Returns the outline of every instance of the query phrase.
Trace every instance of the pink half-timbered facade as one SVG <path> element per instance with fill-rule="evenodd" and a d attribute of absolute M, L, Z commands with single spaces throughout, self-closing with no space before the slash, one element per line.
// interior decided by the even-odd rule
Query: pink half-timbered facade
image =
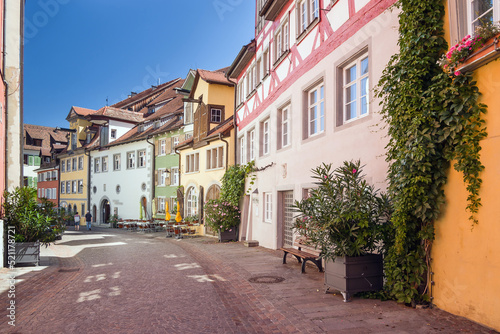
<path fill-rule="evenodd" d="M 323 163 L 332 163 L 336 168 L 345 160 L 361 160 L 368 179 L 378 188 L 385 189 L 386 169 L 384 150 L 387 140 L 379 111 L 379 101 L 375 98 L 374 89 L 391 55 L 397 52 L 397 10 L 388 10 L 395 0 L 256 0 L 256 38 L 243 47 L 228 71 L 228 77 L 237 84 L 236 98 L 237 150 L 238 162 L 242 164 L 254 160 L 257 168 L 255 184 L 245 198 L 240 233 L 243 240 L 258 240 L 261 245 L 273 249 L 293 244 L 294 236 L 290 229 L 294 214 L 291 206 L 293 201 L 301 199 L 314 186 L 310 170 Z"/>

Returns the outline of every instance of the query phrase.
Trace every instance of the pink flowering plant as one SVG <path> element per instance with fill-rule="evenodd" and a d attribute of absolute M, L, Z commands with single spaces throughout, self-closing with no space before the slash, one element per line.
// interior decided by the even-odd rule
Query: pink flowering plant
<path fill-rule="evenodd" d="M 300 201 L 295 201 L 294 206 L 295 211 L 299 213 L 294 222 L 294 230 L 301 235 L 306 237 L 307 243 L 320 249 L 323 258 L 332 260 L 339 256 L 356 256 L 377 251 L 382 244 L 381 241 L 387 228 L 391 211 L 391 207 L 387 196 L 378 193 L 373 186 L 368 184 L 363 175 L 360 161 L 344 162 L 343 165 L 333 170 L 331 164 L 324 164 L 312 170 L 316 187 L 310 190 L 309 196 Z"/>
<path fill-rule="evenodd" d="M 219 230 L 222 232 L 226 231 L 230 231 L 236 227 L 240 222 L 240 212 L 238 207 L 230 203 L 230 202 L 218 199 L 219 200 L 210 200 L 206 202 L 204 206 L 205 216 L 205 221 L 207 225 L 211 227 L 215 231 Z"/>
<path fill-rule="evenodd" d="M 471 54 L 485 46 L 485 43 L 490 39 L 500 33 L 500 29 L 497 24 L 488 23 L 481 26 L 477 27 L 473 36 L 469 35 L 466 36 L 460 41 L 449 49 L 441 58 L 438 62 L 441 67 L 448 73 L 458 77 L 462 73 L 456 69 L 458 65 L 466 60 Z"/>

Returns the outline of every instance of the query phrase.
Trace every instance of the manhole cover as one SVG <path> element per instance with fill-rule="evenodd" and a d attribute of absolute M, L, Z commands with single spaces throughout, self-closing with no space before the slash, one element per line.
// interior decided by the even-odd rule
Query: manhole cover
<path fill-rule="evenodd" d="M 58 270 L 60 271 L 58 272 L 74 272 L 79 271 L 80 268 L 63 268 Z"/>
<path fill-rule="evenodd" d="M 258 277 L 253 277 L 249 279 L 249 282 L 254 283 L 279 283 L 284 281 L 285 280 L 283 277 L 273 276 L 256 276 Z"/>

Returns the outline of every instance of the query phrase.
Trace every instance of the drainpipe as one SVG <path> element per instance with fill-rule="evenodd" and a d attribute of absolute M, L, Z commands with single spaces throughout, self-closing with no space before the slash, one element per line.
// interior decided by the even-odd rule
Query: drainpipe
<path fill-rule="evenodd" d="M 237 97 L 237 87 L 238 89 L 237 83 L 233 81 L 228 77 L 226 72 L 226 79 L 233 84 L 235 88 L 234 95 L 234 105 L 233 118 L 234 138 L 234 151 L 235 165 L 237 162 L 237 151 L 238 153 L 237 146 L 238 142 L 237 137 L 237 130 L 236 117 Z M 241 158 L 240 161 L 241 163 Z"/>
<path fill-rule="evenodd" d="M 8 103 L 8 87 L 9 87 L 8 83 L 5 79 L 5 64 L 6 32 L 7 29 L 5 29 L 6 25 L 6 16 L 5 14 L 6 10 L 5 5 L 5 1 L 1 0 L 4 2 L 3 13 L 3 28 L 4 26 L 3 33 L 3 53 L 2 57 L 3 57 L 2 79 L 5 89 L 4 95 L 5 99 L 5 106 L 4 111 L 5 117 L 3 117 L 4 122 L 5 126 L 4 137 L 3 139 L 5 144 L 5 152 L 4 167 L 4 171 L 5 189 L 1 189 L 3 194 L 3 191 L 8 189 L 8 163 L 7 159 L 9 150 L 8 145 L 6 145 L 7 141 L 7 137 L 8 121 L 7 117 Z"/>
<path fill-rule="evenodd" d="M 223 139 L 222 134 L 219 133 L 219 140 L 224 141 L 222 142 L 226 143 L 226 153 L 227 151 L 226 158 L 225 169 L 227 172 L 228 166 L 228 157 L 229 143 L 225 140 Z"/>
<path fill-rule="evenodd" d="M 87 209 L 90 213 L 91 211 L 91 206 L 90 208 L 91 201 L 90 203 L 91 187 L 91 180 L 90 176 L 91 170 L 91 164 L 90 151 L 87 151 L 85 148 L 84 150 L 84 156 L 85 154 L 88 158 L 87 180 Z M 96 223 L 96 217 L 93 217 L 93 218 Z"/>

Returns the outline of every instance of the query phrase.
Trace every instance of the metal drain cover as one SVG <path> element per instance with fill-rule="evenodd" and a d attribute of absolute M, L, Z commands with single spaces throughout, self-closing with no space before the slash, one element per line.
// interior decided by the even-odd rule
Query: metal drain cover
<path fill-rule="evenodd" d="M 60 271 L 58 272 L 75 272 L 80 270 L 80 268 L 63 268 L 58 270 Z"/>
<path fill-rule="evenodd" d="M 273 283 L 279 283 L 284 281 L 285 279 L 285 278 L 277 276 L 257 276 L 249 279 L 249 282 L 254 283 L 264 283 L 268 284 Z"/>

